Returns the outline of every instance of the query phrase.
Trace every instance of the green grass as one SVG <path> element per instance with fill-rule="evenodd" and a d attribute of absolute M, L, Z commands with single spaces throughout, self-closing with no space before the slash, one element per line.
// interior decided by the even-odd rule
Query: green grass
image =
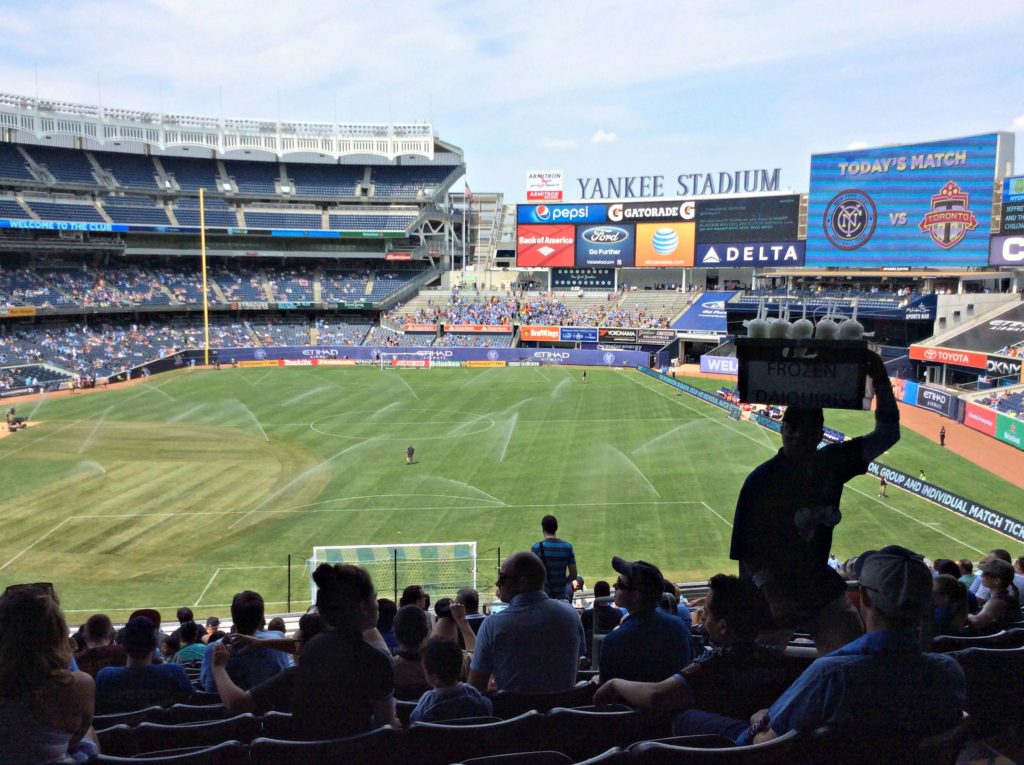
<path fill-rule="evenodd" d="M 543 368 L 382 371 L 371 368 L 257 368 L 171 373 L 134 387 L 19 406 L 39 424 L 0 442 L 0 583 L 53 580 L 73 624 L 100 610 L 122 619 L 133 608 L 153 605 L 169 617 L 179 605 L 193 606 L 198 616 L 226 613 L 233 592 L 249 587 L 264 593 L 270 611 L 285 610 L 289 554 L 293 559 L 293 609 L 305 607 L 304 562 L 314 546 L 477 540 L 481 562 L 481 591 L 489 593 L 497 555 L 523 549 L 539 537 L 539 520 L 546 512 L 558 515 L 564 537 L 574 543 L 581 572 L 589 582 L 611 576 L 611 555 L 655 561 L 672 578 L 692 580 L 735 569 L 727 553 L 735 498 L 746 474 L 778 449 L 778 437 L 633 371 L 591 370 L 585 386 L 577 369 Z M 877 500 L 875 479 L 861 477 L 848 484 L 835 540 L 839 557 L 897 541 L 930 556 L 973 558 L 1010 539 L 893 488 L 887 502 Z M 906 430 L 903 440 L 881 461 L 914 472 L 924 466 L 931 481 L 1010 514 L 1019 511 L 1021 490 Z M 870 413 L 842 412 L 829 415 L 828 424 L 854 435 L 872 429 Z M 405 446 L 416 446 L 416 465 L 405 465 Z M 691 381 L 715 389 L 718 382 Z"/>

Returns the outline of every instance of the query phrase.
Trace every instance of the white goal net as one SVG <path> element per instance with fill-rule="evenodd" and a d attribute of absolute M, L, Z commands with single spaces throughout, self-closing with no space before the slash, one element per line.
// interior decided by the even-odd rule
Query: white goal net
<path fill-rule="evenodd" d="M 308 571 L 311 590 L 311 603 L 316 601 L 316 586 L 311 577 L 313 571 L 321 563 L 341 563 L 361 566 L 370 573 L 380 597 L 391 597 L 397 602 L 403 590 L 410 585 L 421 585 L 430 595 L 433 602 L 442 597 L 453 597 L 461 587 L 477 587 L 477 542 L 471 541 L 384 545 L 326 546 L 314 547 Z"/>

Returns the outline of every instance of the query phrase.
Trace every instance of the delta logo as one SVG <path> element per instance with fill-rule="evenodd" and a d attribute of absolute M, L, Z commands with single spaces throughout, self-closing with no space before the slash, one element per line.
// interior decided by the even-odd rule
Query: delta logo
<path fill-rule="evenodd" d="M 951 249 L 961 242 L 969 231 L 975 230 L 979 226 L 975 213 L 969 209 L 969 194 L 965 192 L 953 181 L 948 181 L 931 200 L 931 207 L 919 224 L 919 229 L 929 234 L 930 238 L 943 249 Z"/>

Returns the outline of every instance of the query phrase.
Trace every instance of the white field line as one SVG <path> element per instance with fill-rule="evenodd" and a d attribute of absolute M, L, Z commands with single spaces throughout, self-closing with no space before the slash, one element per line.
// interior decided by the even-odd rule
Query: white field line
<path fill-rule="evenodd" d="M 3 454 L 0 458 L 2 460 L 17 452 L 30 447 L 74 425 L 81 423 L 83 420 L 75 420 L 29 443 L 23 445 Z"/>
<path fill-rule="evenodd" d="M 62 527 L 66 523 L 73 518 L 69 517 L 63 520 L 54 527 L 31 544 L 26 547 L 10 559 L 0 567 L 0 571 L 5 569 L 24 554 Z"/>
<path fill-rule="evenodd" d="M 935 528 L 924 522 L 890 505 L 880 502 L 879 498 L 852 486 L 851 489 L 886 508 L 907 518 L 939 534 L 980 554 L 984 554 L 984 551 L 978 549 L 947 533 Z M 727 426 L 722 422 L 713 418 L 706 414 L 692 408 L 670 396 L 665 397 L 713 421 L 725 428 L 748 438 L 766 449 L 772 449 L 773 447 L 750 436 Z M 642 383 L 634 377 L 629 377 L 635 382 L 645 388 L 664 396 L 661 392 Z"/>
<path fill-rule="evenodd" d="M 220 572 L 222 568 L 217 568 L 211 577 L 194 604 L 193 607 L 198 607 L 200 603 L 216 577 Z"/>
<path fill-rule="evenodd" d="M 163 611 L 174 612 L 180 605 L 174 605 L 154 606 L 149 604 L 139 607 L 120 607 L 116 606 L 112 607 L 108 604 L 102 607 L 82 609 L 70 609 L 62 608 L 62 613 L 87 613 L 91 614 L 108 612 L 113 610 L 124 611 L 134 611 L 140 608 L 154 608 L 159 611 Z M 230 608 L 231 603 L 223 603 L 221 604 L 206 604 L 201 607 L 205 609 L 226 609 Z M 290 601 L 265 601 L 265 605 L 269 606 L 274 605 L 285 605 Z M 308 600 L 300 599 L 292 599 L 291 604 L 304 603 L 308 603 Z M 227 619 L 223 619 L 222 623 L 230 621 Z"/>
<path fill-rule="evenodd" d="M 256 381 L 252 383 L 254 387 L 260 383 L 264 379 L 268 376 L 273 373 L 274 369 L 270 371 L 268 371 L 259 377 Z"/>
<path fill-rule="evenodd" d="M 661 498 L 660 494 L 656 488 L 643 472 L 626 454 L 609 444 L 608 447 L 622 456 L 633 469 L 644 481 L 648 485 L 655 495 Z"/>
<path fill-rule="evenodd" d="M 248 379 L 248 378 L 244 371 L 236 376 L 251 386 L 255 387 L 255 383 Z"/>
<path fill-rule="evenodd" d="M 195 405 L 184 411 L 166 420 L 167 423 L 178 422 L 188 417 L 203 408 L 205 405 L 201 403 Z"/>
<path fill-rule="evenodd" d="M 152 390 L 164 396 L 173 401 L 176 401 L 177 399 L 161 389 L 161 386 L 157 385 L 150 385 L 147 383 L 142 383 L 140 387 L 144 387 Z"/>
<path fill-rule="evenodd" d="M 699 502 L 707 509 L 725 523 L 731 528 L 733 527 L 733 524 L 720 514 L 711 507 L 710 505 L 703 501 Z"/>
<path fill-rule="evenodd" d="M 265 440 L 269 442 L 269 438 L 265 430 L 253 411 L 243 404 L 243 406 L 259 429 Z"/>

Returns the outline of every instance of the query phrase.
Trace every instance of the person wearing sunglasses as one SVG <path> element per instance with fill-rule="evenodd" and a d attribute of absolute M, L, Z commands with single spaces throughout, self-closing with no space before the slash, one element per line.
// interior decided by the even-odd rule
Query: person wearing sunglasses
<path fill-rule="evenodd" d="M 94 680 L 87 673 L 69 670 L 72 647 L 66 622 L 51 584 L 9 586 L 0 599 L 0 732 L 0 763 L 43 763 L 63 760 L 69 751 L 84 750 L 96 751 L 96 740 L 92 725 L 94 706 Z"/>

